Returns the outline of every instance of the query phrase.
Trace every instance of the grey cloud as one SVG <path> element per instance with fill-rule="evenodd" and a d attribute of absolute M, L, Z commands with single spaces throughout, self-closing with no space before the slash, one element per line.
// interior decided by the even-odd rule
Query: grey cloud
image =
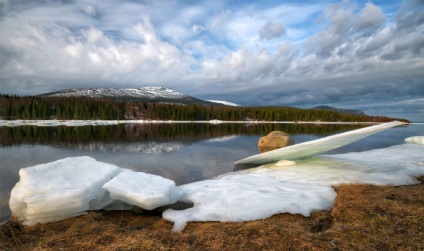
<path fill-rule="evenodd" d="M 86 4 L 82 6 L 82 8 L 83 12 L 91 16 L 93 16 L 93 17 L 97 15 L 97 12 L 93 5 L 90 4 Z"/>
<path fill-rule="evenodd" d="M 280 22 L 275 22 L 267 21 L 261 28 L 258 32 L 261 39 L 266 40 L 270 40 L 274 39 L 279 38 L 286 35 L 286 30 L 282 23 Z"/>
<path fill-rule="evenodd" d="M 397 40 L 395 44 L 394 51 L 399 52 L 397 51 L 406 53 L 405 52 L 407 51 L 415 55 L 423 55 L 424 53 L 424 37 L 423 35 L 409 34 L 407 35 L 402 37 L 402 39 Z"/>
<path fill-rule="evenodd" d="M 338 35 L 342 35 L 347 33 L 351 30 L 352 26 L 353 10 L 354 12 L 355 8 L 349 1 L 343 1 L 340 3 L 334 3 L 329 5 L 324 11 L 325 16 L 330 22 L 327 28 L 329 30 L 333 33 Z"/>
<path fill-rule="evenodd" d="M 384 50 L 381 54 L 381 58 L 385 60 L 397 60 L 405 58 L 418 58 L 422 59 L 424 56 L 424 35 L 412 33 L 409 33 L 402 36 L 396 36 L 396 38 L 392 39 L 390 45 L 387 50 Z"/>
<path fill-rule="evenodd" d="M 330 5 L 325 12 L 325 16 L 330 22 L 324 31 L 309 37 L 306 41 L 305 46 L 308 52 L 316 54 L 321 57 L 328 57 L 334 54 L 342 55 L 349 45 L 362 37 L 369 37 L 377 34 L 384 25 L 386 18 L 380 8 L 368 2 L 365 7 L 360 10 L 358 14 L 354 15 L 354 7 L 347 2 L 343 2 L 344 3 Z M 343 48 L 339 46 L 345 46 Z"/>
<path fill-rule="evenodd" d="M 362 41 L 362 46 L 358 48 L 357 52 L 356 50 L 356 55 L 360 57 L 370 57 L 375 55 L 387 45 L 395 38 L 393 33 L 388 29 L 386 29 L 379 32 L 372 37 L 366 38 L 366 39 Z"/>
<path fill-rule="evenodd" d="M 289 35 L 281 45 L 280 38 L 293 33 L 310 17 L 306 15 L 300 21 L 280 19 L 283 6 L 265 11 L 251 7 L 257 15 L 248 16 L 242 8 L 235 8 L 218 1 L 197 2 L 167 1 L 124 1 L 117 4 L 112 1 L 69 1 L 47 6 L 45 1 L 22 1 L 10 1 L 7 12 L 0 15 L 1 34 L 0 43 L 0 79 L 2 92 L 33 94 L 73 87 L 135 87 L 152 84 L 163 85 L 203 97 L 224 95 L 234 102 L 246 105 L 276 105 L 309 106 L 321 104 L 343 104 L 352 106 L 387 100 L 411 100 L 423 94 L 424 41 L 422 9 L 405 8 L 392 20 L 387 21 L 380 8 L 370 3 L 356 10 L 349 1 L 329 6 L 323 14 L 328 25 L 321 32 L 301 30 L 295 42 Z M 297 10 L 304 6 L 295 5 Z M 321 4 L 314 4 L 317 10 Z M 264 24 L 267 19 L 274 20 Z"/>
<path fill-rule="evenodd" d="M 397 17 L 396 28 L 398 32 L 406 32 L 408 31 L 417 29 L 417 27 L 424 24 L 424 11 L 420 10 L 416 10 L 416 11 L 403 12 L 398 15 Z"/>
<path fill-rule="evenodd" d="M 341 43 L 342 39 L 342 37 L 330 31 L 324 31 L 308 38 L 305 43 L 305 48 L 310 52 L 312 52 L 316 54 L 321 57 L 329 57 L 334 52 L 336 47 Z"/>
<path fill-rule="evenodd" d="M 277 105 L 300 107 L 306 108 L 321 105 L 330 105 L 342 108 L 359 109 L 366 111 L 372 110 L 374 115 L 379 115 L 392 116 L 393 112 L 397 110 L 406 113 L 410 113 L 411 119 L 416 119 L 413 114 L 419 112 L 423 113 L 423 91 L 415 91 L 420 88 L 424 90 L 424 83 L 418 78 L 414 81 L 404 81 L 400 80 L 389 83 L 380 82 L 364 83 L 353 81 L 342 86 L 333 85 L 332 87 L 327 87 L 322 83 L 319 85 L 321 88 L 314 87 L 314 85 L 307 86 L 300 84 L 295 88 L 283 86 L 273 86 L 271 92 L 258 89 L 252 94 L 247 92 L 240 96 L 243 98 L 234 99 L 235 102 L 242 103 L 248 103 L 253 100 L 256 104 Z M 382 104 L 377 106 L 373 104 Z M 405 116 L 397 116 L 401 118 Z"/>
<path fill-rule="evenodd" d="M 424 0 L 404 0 L 401 5 L 398 13 L 396 17 L 396 32 L 401 33 L 410 32 L 411 30 L 415 30 L 420 26 L 424 24 L 424 12 L 423 8 L 424 4 Z"/>
<path fill-rule="evenodd" d="M 356 31 L 368 36 L 374 34 L 375 30 L 381 28 L 384 24 L 386 20 L 386 18 L 384 14 L 380 8 L 376 6 L 371 3 L 367 3 L 365 7 L 359 13 L 357 18 L 354 22 L 354 26 Z"/>

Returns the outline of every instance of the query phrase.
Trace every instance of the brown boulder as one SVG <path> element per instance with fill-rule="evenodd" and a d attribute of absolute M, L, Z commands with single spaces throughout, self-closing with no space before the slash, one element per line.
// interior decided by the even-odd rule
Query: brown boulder
<path fill-rule="evenodd" d="M 268 135 L 261 138 L 260 139 L 258 143 L 258 148 L 261 153 L 262 153 L 280 148 L 287 146 L 294 145 L 295 143 L 290 134 L 280 131 L 274 131 L 268 134 Z"/>

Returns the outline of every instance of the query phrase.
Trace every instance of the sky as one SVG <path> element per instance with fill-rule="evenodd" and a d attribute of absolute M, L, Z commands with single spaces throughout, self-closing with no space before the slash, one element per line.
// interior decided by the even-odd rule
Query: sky
<path fill-rule="evenodd" d="M 230 101 L 246 106 L 289 106 L 305 108 L 321 105 L 327 105 L 348 109 L 360 109 L 371 115 L 382 115 L 424 121 L 424 0 L 328 1 L 320 0 L 290 1 L 276 0 L 262 1 L 222 0 L 204 1 L 148 0 L 144 1 L 128 0 L 0 0 L 0 92 L 5 94 L 34 95 L 71 88 L 137 88 L 147 86 L 164 86 L 198 98 Z"/>

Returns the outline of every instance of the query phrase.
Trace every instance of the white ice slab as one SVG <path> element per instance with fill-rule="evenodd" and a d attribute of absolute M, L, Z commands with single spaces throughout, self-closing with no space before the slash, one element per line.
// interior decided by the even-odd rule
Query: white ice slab
<path fill-rule="evenodd" d="M 102 185 L 117 175 L 121 169 L 116 166 L 99 162 L 92 158 L 88 157 L 78 157 L 74 158 L 68 158 L 49 163 L 21 169 L 19 172 L 20 180 L 12 190 L 9 203 L 12 213 L 27 225 L 61 220 L 83 214 L 89 209 L 93 210 L 100 209 L 111 202 L 109 197 Z"/>
<path fill-rule="evenodd" d="M 386 123 L 367 127 L 338 134 L 323 138 L 289 146 L 264 153 L 251 156 L 235 162 L 235 164 L 263 164 L 275 162 L 282 160 L 294 160 L 308 157 L 327 152 L 327 151 L 341 147 L 368 136 L 393 127 L 403 125 L 403 122 L 396 121 L 392 122 Z"/>
<path fill-rule="evenodd" d="M 19 172 L 20 180 L 12 190 L 9 203 L 12 213 L 26 225 L 31 225 L 62 220 L 84 214 L 89 210 L 96 210 L 101 209 L 112 210 L 116 209 L 121 210 L 128 209 L 135 205 L 149 210 L 157 207 L 175 203 L 183 194 L 182 190 L 176 186 L 174 181 L 158 176 L 124 169 L 105 163 L 99 162 L 89 157 L 68 158 L 49 163 L 21 169 Z"/>
<path fill-rule="evenodd" d="M 140 172 L 136 172 L 129 170 L 125 170 L 102 187 L 109 191 L 113 200 L 118 200 L 149 210 L 162 206 L 172 204 L 179 200 L 183 194 L 182 190 L 176 186 L 174 181 L 155 175 Z"/>
<path fill-rule="evenodd" d="M 412 144 L 417 144 L 424 145 L 424 136 L 415 136 L 407 138 L 406 137 L 405 142 Z"/>
<path fill-rule="evenodd" d="M 280 167 L 278 163 L 265 165 L 258 168 L 241 171 L 220 176 L 215 179 L 197 182 L 180 186 L 186 194 L 182 197 L 182 201 L 193 202 L 195 207 L 180 211 L 169 209 L 163 212 L 163 218 L 174 223 L 173 231 L 182 231 L 188 221 L 248 221 L 266 218 L 278 213 L 284 213 L 301 214 L 307 216 L 314 210 L 323 210 L 331 208 L 336 194 L 331 185 L 343 183 L 367 183 L 385 185 L 394 185 L 413 184 L 418 182 L 413 176 L 424 175 L 424 145 L 404 144 L 383 149 L 354 153 L 316 157 L 296 161 L 295 165 Z"/>

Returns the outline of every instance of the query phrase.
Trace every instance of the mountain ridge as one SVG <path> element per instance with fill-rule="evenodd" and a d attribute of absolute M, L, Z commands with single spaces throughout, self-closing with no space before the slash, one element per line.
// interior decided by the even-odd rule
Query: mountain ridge
<path fill-rule="evenodd" d="M 133 88 L 121 88 L 123 89 L 115 88 L 77 88 L 67 89 L 59 91 L 46 93 L 37 95 L 43 97 L 83 97 L 129 101 L 156 103 L 166 103 L 183 104 L 190 105 L 188 104 L 209 105 L 226 105 L 222 103 L 208 101 L 196 98 L 179 92 L 165 87 L 155 86 L 147 86 L 149 87 Z"/>
<path fill-rule="evenodd" d="M 73 88 L 37 95 L 43 97 L 85 97 L 103 99 L 107 99 L 123 101 L 130 101 L 152 103 L 168 103 L 175 104 L 192 105 L 225 106 L 241 107 L 242 106 L 229 101 L 213 100 L 204 100 L 190 96 L 169 88 L 158 86 L 146 86 L 148 87 L 134 88 Z M 335 111 L 339 113 L 353 115 L 367 116 L 362 110 L 344 109 L 323 105 L 308 109 L 319 110 L 326 110 Z"/>

